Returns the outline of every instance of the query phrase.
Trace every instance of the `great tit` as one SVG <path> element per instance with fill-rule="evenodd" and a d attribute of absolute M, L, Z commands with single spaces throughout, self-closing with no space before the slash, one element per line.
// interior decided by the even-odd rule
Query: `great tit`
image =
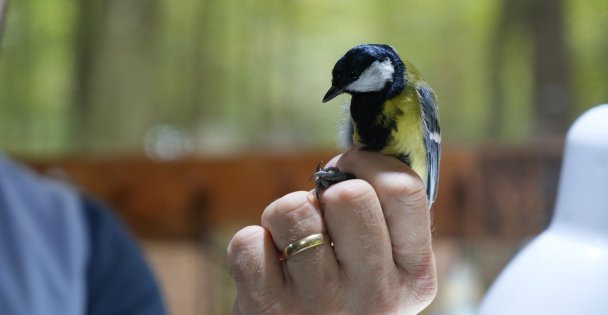
<path fill-rule="evenodd" d="M 342 129 L 341 140 L 345 148 L 355 147 L 363 150 L 376 151 L 393 156 L 404 162 L 418 174 L 425 184 L 430 209 L 437 196 L 441 149 L 441 138 L 436 97 L 431 87 L 423 80 L 419 71 L 409 61 L 403 61 L 391 46 L 376 44 L 366 44 L 351 48 L 335 65 L 332 72 L 332 86 L 322 99 L 324 103 L 345 92 L 352 96 Z M 343 180 L 354 178 L 351 174 L 342 173 L 336 167 L 316 170 L 315 176 L 317 187 L 317 192 Z"/>

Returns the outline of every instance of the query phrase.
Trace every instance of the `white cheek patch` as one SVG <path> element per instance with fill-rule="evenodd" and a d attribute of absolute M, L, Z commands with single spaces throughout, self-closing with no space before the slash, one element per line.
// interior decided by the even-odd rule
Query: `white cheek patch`
<path fill-rule="evenodd" d="M 390 60 L 381 61 L 375 61 L 366 69 L 363 72 L 357 80 L 346 86 L 345 91 L 354 92 L 367 92 L 380 91 L 385 87 L 386 83 L 391 81 L 395 70 Z"/>

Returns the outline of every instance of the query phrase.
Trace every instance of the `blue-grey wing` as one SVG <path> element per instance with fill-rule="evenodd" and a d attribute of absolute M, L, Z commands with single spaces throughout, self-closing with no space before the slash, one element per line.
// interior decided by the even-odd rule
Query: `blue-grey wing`
<path fill-rule="evenodd" d="M 424 134 L 424 140 L 427 153 L 427 194 L 430 207 L 435 200 L 437 196 L 440 168 L 441 146 L 441 134 L 440 130 L 438 112 L 435 95 L 432 89 L 427 84 L 421 84 L 416 89 L 419 95 L 421 106 L 421 112 Z"/>

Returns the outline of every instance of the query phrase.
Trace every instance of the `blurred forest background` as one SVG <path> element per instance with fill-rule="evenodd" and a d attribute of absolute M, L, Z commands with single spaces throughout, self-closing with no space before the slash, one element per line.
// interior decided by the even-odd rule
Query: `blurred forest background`
<path fill-rule="evenodd" d="M 330 72 L 334 63 L 349 47 L 363 43 L 389 43 L 418 66 L 439 95 L 441 121 L 447 143 L 480 144 L 494 139 L 515 144 L 545 134 L 562 134 L 572 120 L 586 108 L 608 100 L 608 63 L 608 2 L 601 0 L 554 0 L 391 1 L 338 0 L 334 1 L 304 0 L 287 1 L 141 0 L 25 0 L 11 1 L 0 61 L 0 147 L 18 155 L 42 157 L 75 154 L 142 154 L 149 148 L 168 146 L 177 153 L 212 154 L 253 150 L 333 147 L 335 129 L 340 105 L 319 102 L 330 83 Z"/>
<path fill-rule="evenodd" d="M 173 314 L 225 314 L 235 294 L 223 262 L 227 240 L 243 224 L 256 224 L 265 205 L 286 192 L 312 187 L 307 180 L 317 163 L 335 153 L 335 130 L 346 95 L 327 105 L 320 100 L 329 87 L 331 69 L 338 58 L 354 45 L 365 43 L 389 43 L 419 68 L 438 94 L 444 147 L 439 198 L 434 207 L 435 242 L 440 282 L 440 294 L 426 314 L 472 314 L 483 292 L 524 241 L 541 231 L 551 218 L 561 158 L 561 142 L 571 122 L 584 110 L 608 100 L 608 0 L 460 0 L 440 1 L 301 0 L 281 1 L 223 0 L 11 0 L 0 51 L 0 149 L 31 164 L 40 171 L 66 177 L 102 198 L 120 213 L 139 238 L 162 284 Z"/>

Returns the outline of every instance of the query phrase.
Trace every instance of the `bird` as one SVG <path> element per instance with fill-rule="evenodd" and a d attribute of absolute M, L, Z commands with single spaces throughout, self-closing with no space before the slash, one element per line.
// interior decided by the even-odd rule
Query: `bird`
<path fill-rule="evenodd" d="M 403 60 L 392 46 L 381 44 L 363 44 L 351 48 L 336 63 L 332 71 L 331 87 L 321 101 L 325 103 L 344 93 L 351 95 L 341 128 L 339 141 L 344 149 L 355 148 L 366 151 L 374 151 L 396 157 L 416 172 L 425 184 L 430 209 L 437 196 L 441 153 L 441 133 L 435 92 L 428 83 L 424 81 L 420 72 L 411 62 Z M 352 174 L 344 173 L 335 167 L 322 168 L 318 165 L 315 177 L 317 197 L 320 191 L 338 182 L 354 178 Z"/>

